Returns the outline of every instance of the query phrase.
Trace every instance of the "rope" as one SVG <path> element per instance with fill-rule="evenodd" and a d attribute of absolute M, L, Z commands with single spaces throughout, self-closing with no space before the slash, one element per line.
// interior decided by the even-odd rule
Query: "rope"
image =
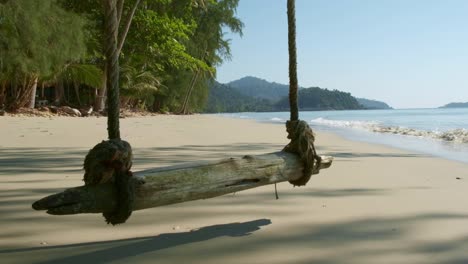
<path fill-rule="evenodd" d="M 295 121 L 299 118 L 297 98 L 298 83 L 297 74 L 297 63 L 296 40 L 296 30 L 295 7 L 295 0 L 287 0 L 288 32 L 288 40 L 289 62 L 289 78 L 290 82 L 289 89 L 290 116 L 290 121 Z"/>
<path fill-rule="evenodd" d="M 318 174 L 320 169 L 321 157 L 317 155 L 314 144 L 315 139 L 314 134 L 312 130 L 305 121 L 299 120 L 297 121 L 287 121 L 286 125 L 288 136 L 288 138 L 292 141 L 282 150 L 290 153 L 294 153 L 298 155 L 304 164 L 303 176 L 296 180 L 294 180 L 288 181 L 295 186 L 304 186 L 310 179 L 313 174 Z"/>
<path fill-rule="evenodd" d="M 321 159 L 316 153 L 314 143 L 315 138 L 312 130 L 305 121 L 299 120 L 299 116 L 297 98 L 298 83 L 297 76 L 297 64 L 296 41 L 296 29 L 295 6 L 295 0 L 288 0 L 287 3 L 288 29 L 288 40 L 289 62 L 289 74 L 290 84 L 289 89 L 290 117 L 290 121 L 287 121 L 286 125 L 288 137 L 292 141 L 282 150 L 284 151 L 297 154 L 304 164 L 303 176 L 299 179 L 288 181 L 295 186 L 304 186 L 309 181 L 312 174 L 318 174 L 319 172 Z"/>
<path fill-rule="evenodd" d="M 135 191 L 131 179 L 132 174 L 130 170 L 131 164 L 131 147 L 126 141 L 120 141 L 119 119 L 120 115 L 119 86 L 119 55 L 117 39 L 118 33 L 118 29 L 117 8 L 115 0 L 104 0 L 105 24 L 105 32 L 106 44 L 105 51 L 107 67 L 108 109 L 108 118 L 107 120 L 109 141 L 100 143 L 101 144 L 108 144 L 107 149 L 108 147 L 113 155 L 111 160 L 105 160 L 100 166 L 106 166 L 108 171 L 112 171 L 112 178 L 117 189 L 117 209 L 113 212 L 107 212 L 103 213 L 107 223 L 114 225 L 124 223 L 130 216 L 132 212 Z"/>
<path fill-rule="evenodd" d="M 107 70 L 108 106 L 108 133 L 109 139 L 120 139 L 119 120 L 119 67 L 119 56 L 117 44 L 118 21 L 117 18 L 117 9 L 115 0 L 104 0 L 105 30 L 105 51 L 107 67 L 108 71 Z"/>

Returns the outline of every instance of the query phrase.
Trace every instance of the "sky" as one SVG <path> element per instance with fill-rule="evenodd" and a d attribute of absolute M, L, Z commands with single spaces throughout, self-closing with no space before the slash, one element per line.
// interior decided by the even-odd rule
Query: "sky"
<path fill-rule="evenodd" d="M 438 107 L 451 102 L 468 102 L 468 0 L 296 0 L 298 75 L 299 85 L 303 87 L 315 86 L 349 92 L 354 96 L 384 101 L 394 108 L 427 108 Z M 286 0 L 240 0 L 236 15 L 245 23 L 242 37 L 227 33 L 226 37 L 231 39 L 232 59 L 219 67 L 217 73 L 217 80 L 223 84 L 247 76 L 254 76 L 273 82 L 288 84 L 288 62 Z"/>

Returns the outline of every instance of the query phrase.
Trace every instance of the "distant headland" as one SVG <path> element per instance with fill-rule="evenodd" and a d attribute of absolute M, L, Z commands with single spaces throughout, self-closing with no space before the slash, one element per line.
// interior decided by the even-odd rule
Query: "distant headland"
<path fill-rule="evenodd" d="M 440 107 L 438 108 L 468 108 L 468 102 L 462 103 L 464 102 L 454 102 L 450 103 Z"/>
<path fill-rule="evenodd" d="M 210 92 L 208 102 L 205 111 L 210 113 L 227 112 L 261 112 L 284 111 L 289 111 L 289 103 L 288 98 L 289 86 L 285 84 L 281 84 L 264 80 L 256 77 L 249 76 L 224 84 L 213 82 Z M 306 111 L 331 110 L 348 110 L 371 109 L 392 109 L 389 105 L 383 102 L 379 101 L 362 98 L 357 98 L 348 93 L 337 90 L 333 90 L 317 87 L 308 87 L 310 88 L 299 87 L 299 109 Z"/>

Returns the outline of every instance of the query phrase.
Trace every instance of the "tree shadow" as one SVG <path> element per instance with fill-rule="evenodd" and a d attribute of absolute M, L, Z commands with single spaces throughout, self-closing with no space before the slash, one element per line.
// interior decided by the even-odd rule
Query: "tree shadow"
<path fill-rule="evenodd" d="M 322 258 L 307 258 L 302 261 L 294 261 L 297 263 L 379 263 L 371 260 L 376 259 L 382 260 L 395 255 L 408 256 L 418 255 L 425 259 L 424 263 L 468 263 L 468 234 L 461 234 L 462 238 L 449 241 L 433 241 L 437 239 L 416 240 L 409 238 L 417 227 L 429 223 L 449 221 L 467 221 L 468 214 L 436 213 L 429 213 L 399 217 L 357 219 L 335 223 L 327 223 L 301 228 L 299 232 L 292 233 L 288 236 L 265 241 L 267 247 L 280 243 L 293 247 L 304 247 L 318 249 L 325 249 L 332 248 L 341 254 L 332 254 Z M 384 263 L 399 263 L 390 261 Z M 369 246 L 370 243 L 376 247 Z M 410 261 L 407 263 L 416 263 Z"/>
<path fill-rule="evenodd" d="M 56 174 L 77 173 L 82 172 L 83 162 L 88 150 L 83 148 L 3 148 L 0 154 L 0 175 L 31 174 L 45 173 L 48 175 Z M 146 167 L 150 166 L 154 167 L 171 165 L 202 160 L 208 160 L 217 159 L 234 155 L 240 155 L 249 152 L 262 152 L 263 150 L 282 149 L 281 145 L 264 143 L 253 144 L 237 143 L 238 144 L 216 145 L 210 145 L 206 146 L 198 145 L 190 145 L 171 147 L 139 148 L 134 148 L 134 165 L 138 167 Z M 36 182 L 31 180 L 26 180 L 30 182 Z"/>
<path fill-rule="evenodd" d="M 48 175 L 80 173 L 82 169 L 84 158 L 89 149 L 77 148 L 4 148 L 0 153 L 0 175 L 31 174 L 45 173 Z M 255 144 L 237 143 L 236 144 L 216 145 L 188 145 L 172 147 L 134 148 L 134 166 L 137 168 L 145 168 L 180 164 L 186 162 L 193 162 L 201 160 L 212 160 L 225 157 L 241 155 L 246 153 L 259 154 L 271 152 L 275 150 L 280 151 L 284 146 L 278 144 L 260 143 Z M 385 158 L 390 157 L 413 158 L 428 157 L 427 155 L 419 154 L 389 153 L 358 153 L 334 151 L 328 151 L 323 154 L 345 159 L 369 157 Z M 26 179 L 23 181 L 18 180 L 17 184 L 25 181 L 30 183 L 44 181 L 43 179 L 33 180 Z"/>
<path fill-rule="evenodd" d="M 91 249 L 99 248 L 101 246 L 106 246 L 103 249 L 76 255 L 39 262 L 43 264 L 68 263 L 100 263 L 123 259 L 178 246 L 188 244 L 205 241 L 225 236 L 230 237 L 238 237 L 247 236 L 258 230 L 263 226 L 271 225 L 271 220 L 267 219 L 258 219 L 251 221 L 239 223 L 222 224 L 205 227 L 187 232 L 177 233 L 161 234 L 157 236 L 110 241 L 66 245 L 47 247 L 41 247 L 11 250 L 1 250 L 0 254 L 7 253 L 22 253 L 27 254 L 36 251 L 34 254 L 48 254 L 47 252 L 57 249 L 62 250 L 73 249 L 79 247 L 85 247 Z"/>

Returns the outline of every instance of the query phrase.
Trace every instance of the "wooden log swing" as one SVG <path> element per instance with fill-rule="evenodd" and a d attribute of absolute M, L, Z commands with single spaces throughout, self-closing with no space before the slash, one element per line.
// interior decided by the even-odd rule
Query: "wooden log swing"
<path fill-rule="evenodd" d="M 303 174 L 303 164 L 296 155 L 284 152 L 273 153 L 253 156 L 247 155 L 241 158 L 231 158 L 219 161 L 168 167 L 141 171 L 134 174 L 136 177 L 130 182 L 136 186 L 135 197 L 133 210 L 139 210 L 200 199 L 205 199 L 271 184 L 300 179 Z M 64 215 L 86 213 L 98 213 L 114 211 L 117 206 L 116 197 L 117 193 L 115 185 L 111 183 L 91 185 L 72 188 L 44 198 L 35 202 L 32 207 L 37 210 L 47 210 L 47 213 L 54 215 Z M 321 169 L 328 168 L 332 162 L 332 157 L 322 157 Z"/>
<path fill-rule="evenodd" d="M 36 210 L 47 210 L 47 214 L 62 215 L 85 213 L 102 213 L 108 223 L 116 224 L 125 223 L 132 211 L 200 199 L 205 199 L 266 185 L 287 181 L 296 186 L 304 186 L 312 175 L 331 166 L 333 158 L 317 155 L 314 145 L 315 136 L 307 123 L 298 119 L 297 92 L 298 87 L 295 39 L 295 0 L 288 0 L 288 37 L 290 88 L 289 94 L 291 118 L 286 124 L 288 135 L 291 142 L 280 152 L 254 156 L 247 155 L 241 158 L 232 158 L 215 162 L 153 169 L 132 173 L 130 169 L 132 164 L 132 152 L 129 144 L 120 139 L 119 122 L 119 94 L 118 90 L 119 68 L 119 47 L 124 43 L 116 43 L 116 35 L 118 35 L 117 9 L 115 0 L 103 0 L 105 12 L 106 38 L 107 87 L 109 92 L 108 109 L 108 124 L 109 140 L 98 144 L 89 152 L 85 160 L 85 186 L 71 188 L 64 191 L 41 199 L 33 203 L 32 207 Z"/>

